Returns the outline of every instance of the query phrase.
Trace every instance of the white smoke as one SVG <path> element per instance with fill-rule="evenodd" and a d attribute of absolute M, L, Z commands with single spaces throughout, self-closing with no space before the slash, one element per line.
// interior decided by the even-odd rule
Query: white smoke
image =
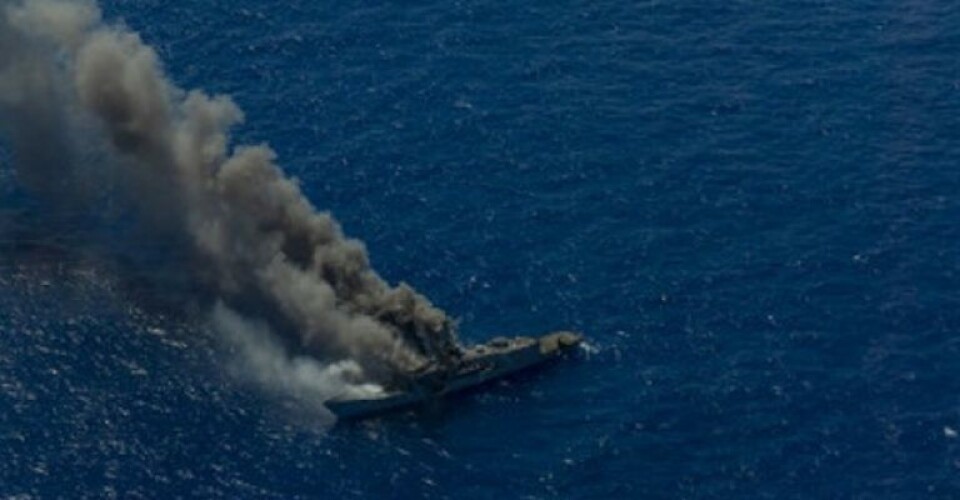
<path fill-rule="evenodd" d="M 259 379 L 292 390 L 326 397 L 334 394 L 333 387 L 367 390 L 360 380 L 386 380 L 398 371 L 413 369 L 458 348 L 452 322 L 445 313 L 404 283 L 392 288 L 372 269 L 363 243 L 346 237 L 329 213 L 318 211 L 302 193 L 296 181 L 284 175 L 275 162 L 275 153 L 265 145 L 230 148 L 229 128 L 243 120 L 243 114 L 229 97 L 181 90 L 166 77 L 155 51 L 128 29 L 104 24 L 95 3 L 58 0 L 0 0 L 0 126 L 13 148 L 17 173 L 25 184 L 42 186 L 53 178 L 68 188 L 80 167 L 70 152 L 78 137 L 95 137 L 121 168 L 102 167 L 100 175 L 109 175 L 146 221 L 187 242 L 197 259 L 197 278 L 227 304 L 254 304 L 262 320 L 248 319 L 221 305 L 214 312 L 215 321 L 238 345 Z M 281 332 L 295 339 L 294 353 L 285 353 L 271 332 Z"/>
<path fill-rule="evenodd" d="M 284 397 L 291 397 L 315 412 L 328 413 L 321 403 L 334 398 L 368 398 L 384 395 L 384 389 L 376 384 L 365 382 L 362 368 L 355 361 L 347 360 L 324 364 L 309 356 L 292 356 L 278 343 L 274 334 L 266 323 L 245 318 L 222 303 L 217 303 L 212 314 L 212 321 L 221 338 L 233 352 L 233 373 L 239 378 L 259 385 Z"/>

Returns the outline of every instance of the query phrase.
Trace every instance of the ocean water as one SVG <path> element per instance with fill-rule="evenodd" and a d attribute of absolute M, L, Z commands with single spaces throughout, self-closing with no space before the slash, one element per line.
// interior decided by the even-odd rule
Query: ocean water
<path fill-rule="evenodd" d="M 295 402 L 258 392 L 238 377 L 200 312 L 177 298 L 190 287 L 169 247 L 130 228 L 104 227 L 98 215 L 57 211 L 20 190 L 4 153 L 0 159 L 0 495 L 16 498 L 145 497 L 306 498 L 960 498 L 960 200 L 960 6 L 949 1 L 519 2 L 255 2 L 248 0 L 103 0 L 106 19 L 125 23 L 155 47 L 178 85 L 232 95 L 247 115 L 234 137 L 238 143 L 269 142 L 315 204 L 334 213 L 349 234 L 366 241 L 376 268 L 391 282 L 408 281 L 461 320 L 463 341 L 568 328 L 586 333 L 590 348 L 567 363 L 425 411 L 321 429 Z"/>

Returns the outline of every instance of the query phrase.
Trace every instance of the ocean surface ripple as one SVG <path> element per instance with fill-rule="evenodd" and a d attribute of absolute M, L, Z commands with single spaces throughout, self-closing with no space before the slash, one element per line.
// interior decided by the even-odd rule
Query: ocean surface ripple
<path fill-rule="evenodd" d="M 239 142 L 269 142 L 316 206 L 333 211 L 349 234 L 367 242 L 374 264 L 390 282 L 407 280 L 461 320 L 464 341 L 566 328 L 585 331 L 591 347 L 577 361 L 415 414 L 326 429 L 312 425 L 310 412 L 293 402 L 257 393 L 237 380 L 201 313 L 190 307 L 171 250 L 129 228 L 103 227 L 96 216 L 45 206 L 17 187 L 6 154 L 0 154 L 0 496 L 16 498 L 91 497 L 355 498 L 960 498 L 960 197 L 960 5 L 946 1 L 651 2 L 575 1 L 394 3 L 224 0 L 103 0 L 106 19 L 121 20 L 155 47 L 178 86 L 231 94 L 247 114 Z"/>

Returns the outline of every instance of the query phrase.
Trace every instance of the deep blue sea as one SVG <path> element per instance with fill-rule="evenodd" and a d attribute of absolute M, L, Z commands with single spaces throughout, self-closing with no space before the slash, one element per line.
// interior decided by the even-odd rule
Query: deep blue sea
<path fill-rule="evenodd" d="M 478 343 L 496 335 L 576 329 L 589 336 L 589 348 L 569 362 L 421 412 L 320 429 L 288 401 L 259 392 L 232 375 L 204 316 L 176 298 L 185 288 L 161 242 L 98 224 L 96 214 L 60 213 L 19 188 L 7 155 L 0 155 L 0 496 L 14 498 L 778 498 L 960 498 L 960 4 L 946 0 L 866 1 L 421 1 L 417 2 L 197 0 L 101 0 L 106 20 L 123 23 L 155 47 L 177 85 L 231 95 L 247 114 L 235 143 L 268 142 L 317 207 L 332 210 L 348 234 L 365 240 L 377 270 L 391 282 L 408 281 L 461 321 L 462 340 Z"/>

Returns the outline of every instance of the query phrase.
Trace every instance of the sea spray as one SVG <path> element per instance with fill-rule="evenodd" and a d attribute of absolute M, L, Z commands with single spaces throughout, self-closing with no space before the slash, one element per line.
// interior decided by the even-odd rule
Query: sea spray
<path fill-rule="evenodd" d="M 275 162 L 275 153 L 266 145 L 230 147 L 229 129 L 245 118 L 230 98 L 180 89 L 167 78 L 154 50 L 126 27 L 105 25 L 94 3 L 53 0 L 0 1 L 0 125 L 14 152 L 16 175 L 32 188 L 58 196 L 89 175 L 108 176 L 147 223 L 170 237 L 184 241 L 196 259 L 195 278 L 219 298 L 212 315 L 220 330 L 232 333 L 261 381 L 325 397 L 333 394 L 326 381 L 336 379 L 360 392 L 375 387 L 363 383 L 387 381 L 394 375 L 458 351 L 451 318 L 406 284 L 391 287 L 372 269 L 363 243 L 347 237 L 329 213 L 318 211 L 302 193 L 296 181 L 284 175 Z M 98 145 L 110 158 L 92 166 L 77 159 L 76 148 Z M 236 312 L 225 304 L 254 304 L 250 311 Z M 282 332 L 287 340 L 282 350 L 273 332 Z"/>

